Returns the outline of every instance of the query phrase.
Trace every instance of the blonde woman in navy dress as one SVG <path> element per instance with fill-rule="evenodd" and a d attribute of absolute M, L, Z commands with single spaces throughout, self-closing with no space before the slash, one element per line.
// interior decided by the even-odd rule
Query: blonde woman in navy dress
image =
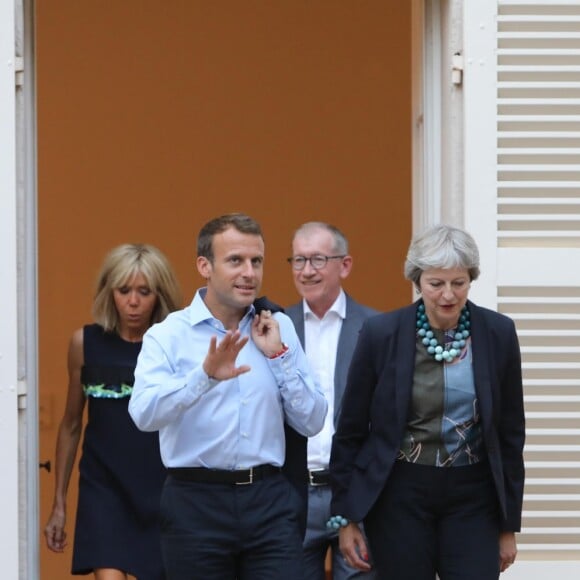
<path fill-rule="evenodd" d="M 143 335 L 149 327 L 180 307 L 181 297 L 177 280 L 165 256 L 155 247 L 143 244 L 124 244 L 113 249 L 106 258 L 98 278 L 93 308 L 94 323 L 77 330 L 71 338 L 68 355 L 69 386 L 65 412 L 59 428 L 56 449 L 56 479 L 52 512 L 45 528 L 47 547 L 56 552 L 63 552 L 67 545 L 66 520 L 66 494 L 82 432 L 84 407 L 88 402 L 88 416 L 83 438 L 72 567 L 72 574 L 94 574 L 95 580 L 125 580 L 128 576 L 143 580 L 162 580 L 164 576 L 159 537 L 159 500 L 165 473 L 160 457 L 157 433 L 143 433 L 136 428 L 128 413 L 128 404 L 134 379 L 134 371 Z"/>
<path fill-rule="evenodd" d="M 333 441 L 330 466 L 333 496 L 331 526 L 339 528 L 340 549 L 349 565 L 367 570 L 365 541 L 355 522 L 364 522 L 378 578 L 388 580 L 496 580 L 515 560 L 517 552 L 515 533 L 520 531 L 524 480 L 523 451 L 525 432 L 520 350 L 513 320 L 468 300 L 470 285 L 479 276 L 479 253 L 473 237 L 461 229 L 439 224 L 416 237 L 410 245 L 404 272 L 421 296 L 414 304 L 369 319 L 361 330 L 349 372 L 339 423 Z"/>

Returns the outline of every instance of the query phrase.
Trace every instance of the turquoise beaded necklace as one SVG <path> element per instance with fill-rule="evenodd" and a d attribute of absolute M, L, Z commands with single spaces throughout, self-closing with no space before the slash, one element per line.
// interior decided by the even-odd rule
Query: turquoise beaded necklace
<path fill-rule="evenodd" d="M 417 335 L 422 338 L 422 342 L 427 348 L 427 352 L 437 361 L 451 362 L 460 355 L 461 351 L 466 346 L 466 340 L 470 335 L 470 313 L 466 306 L 463 307 L 459 319 L 458 325 L 453 336 L 454 340 L 442 346 L 435 337 L 425 313 L 425 307 L 422 302 L 418 307 L 417 312 Z"/>

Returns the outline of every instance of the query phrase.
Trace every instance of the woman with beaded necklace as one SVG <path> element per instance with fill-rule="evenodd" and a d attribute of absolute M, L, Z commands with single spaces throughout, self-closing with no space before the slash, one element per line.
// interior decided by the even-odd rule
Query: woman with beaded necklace
<path fill-rule="evenodd" d="M 421 298 L 410 306 L 373 317 L 362 328 L 350 368 L 340 419 L 333 441 L 330 467 L 333 492 L 332 513 L 328 525 L 339 529 L 340 547 L 347 563 L 361 570 L 369 569 L 367 547 L 356 523 L 363 520 L 378 577 L 387 580 L 494 580 L 514 562 L 517 552 L 515 533 L 520 530 L 524 479 L 523 451 L 525 432 L 520 352 L 514 322 L 506 316 L 479 306 L 468 300 L 470 285 L 479 276 L 479 253 L 474 240 L 465 230 L 438 224 L 415 238 L 410 245 L 405 266 L 405 277 L 413 283 Z"/>

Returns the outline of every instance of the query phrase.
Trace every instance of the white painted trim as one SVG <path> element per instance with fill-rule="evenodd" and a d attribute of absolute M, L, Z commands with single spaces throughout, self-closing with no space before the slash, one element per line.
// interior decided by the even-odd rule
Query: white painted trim
<path fill-rule="evenodd" d="M 419 231 L 426 222 L 423 200 L 425 195 L 425 148 L 424 115 L 424 52 L 425 18 L 425 0 L 412 0 L 411 15 L 412 65 L 412 124 L 411 128 L 412 140 L 412 182 L 413 232 Z"/>
<path fill-rule="evenodd" d="M 442 156 L 442 101 L 441 97 L 442 89 L 442 67 L 441 56 L 442 52 L 441 23 L 441 0 L 424 0 L 422 15 L 423 19 L 424 37 L 422 45 L 422 67 L 420 72 L 422 79 L 423 126 L 422 143 L 423 149 L 421 174 L 422 182 L 420 199 L 415 199 L 414 214 L 414 234 L 441 220 Z M 416 72 L 413 78 L 417 78 Z"/>
<path fill-rule="evenodd" d="M 465 227 L 475 238 L 479 246 L 482 278 L 472 285 L 470 297 L 477 303 L 495 310 L 497 306 L 497 208 L 496 202 L 497 182 L 497 167 L 496 152 L 497 148 L 496 119 L 496 59 L 494 51 L 494 35 L 498 4 L 494 1 L 474 1 L 464 0 L 464 122 L 465 223 Z"/>
<path fill-rule="evenodd" d="M 6 578 L 19 578 L 19 556 L 18 471 L 17 352 L 17 275 L 16 166 L 15 61 L 15 0 L 0 0 L 0 181 L 2 188 L 0 195 L 0 270 L 2 277 L 0 288 L 0 303 L 2 307 L 2 323 L 0 327 L 0 439 L 3 443 L 0 447 L 0 511 L 2 515 L 2 525 L 0 529 L 0 559 L 2 563 L 2 576 Z"/>
<path fill-rule="evenodd" d="M 40 544 L 39 452 L 38 345 L 37 235 L 37 143 L 36 108 L 35 25 L 35 0 L 17 0 L 21 7 L 23 36 L 22 43 L 24 70 L 21 108 L 19 112 L 22 121 L 21 134 L 22 141 L 17 152 L 17 167 L 22 170 L 22 189 L 20 197 L 22 201 L 19 219 L 21 226 L 19 257 L 22 265 L 21 280 L 24 297 L 20 328 L 24 335 L 22 342 L 24 349 L 21 359 L 26 385 L 26 407 L 21 413 L 21 431 L 25 437 L 20 450 L 23 460 L 22 470 L 27 474 L 20 482 L 19 491 L 25 499 L 24 506 L 26 526 L 23 533 L 25 545 L 20 548 L 20 569 L 26 568 L 26 573 L 20 577 L 40 578 Z"/>
<path fill-rule="evenodd" d="M 463 226 L 463 95 L 461 81 L 454 85 L 452 71 L 454 53 L 462 53 L 462 38 L 461 21 L 463 8 L 461 0 L 414 0 L 412 6 L 413 128 L 413 233 L 418 232 L 433 224 L 443 222 Z"/>
<path fill-rule="evenodd" d="M 462 65 L 463 57 L 463 9 L 462 0 L 443 0 L 441 8 L 441 88 L 441 165 L 441 213 L 439 221 L 460 227 L 464 227 L 464 181 L 463 161 L 464 150 L 463 137 L 464 131 L 463 96 L 463 74 L 459 67 L 454 72 L 454 66 Z"/>

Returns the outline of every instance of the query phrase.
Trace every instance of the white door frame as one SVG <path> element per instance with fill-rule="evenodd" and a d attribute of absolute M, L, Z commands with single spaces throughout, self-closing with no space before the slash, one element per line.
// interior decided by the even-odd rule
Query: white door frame
<path fill-rule="evenodd" d="M 39 508 L 37 370 L 37 322 L 36 245 L 37 235 L 36 212 L 36 127 L 34 45 L 34 0 L 0 0 L 0 184 L 0 270 L 2 277 L 0 288 L 0 303 L 2 307 L 0 330 L 0 434 L 2 441 L 0 448 L 0 509 L 3 524 L 0 533 L 0 554 L 3 578 L 39 578 Z"/>
<path fill-rule="evenodd" d="M 15 56 L 15 0 L 0 0 L 0 181 L 2 188 L 0 195 L 0 271 L 2 275 L 0 286 L 0 303 L 2 307 L 2 322 L 0 326 L 0 437 L 2 441 L 0 448 L 0 510 L 3 524 L 0 529 L 0 552 L 3 576 L 7 578 L 19 578 L 20 527 L 19 522 L 18 406 L 17 325 L 17 217 L 16 130 L 16 102 L 15 81 L 17 64 Z"/>
<path fill-rule="evenodd" d="M 37 200 L 37 143 L 36 98 L 35 0 L 17 0 L 18 9 L 17 18 L 20 41 L 17 46 L 22 55 L 23 77 L 21 88 L 17 93 L 17 150 L 16 157 L 18 176 L 18 196 L 20 201 L 17 210 L 19 229 L 18 235 L 19 287 L 19 331 L 22 338 L 19 342 L 20 475 L 19 491 L 23 501 L 20 517 L 23 541 L 20 551 L 20 564 L 22 577 L 33 579 L 40 578 L 40 551 L 39 444 L 38 351 L 38 288 L 37 273 L 38 269 Z"/>

